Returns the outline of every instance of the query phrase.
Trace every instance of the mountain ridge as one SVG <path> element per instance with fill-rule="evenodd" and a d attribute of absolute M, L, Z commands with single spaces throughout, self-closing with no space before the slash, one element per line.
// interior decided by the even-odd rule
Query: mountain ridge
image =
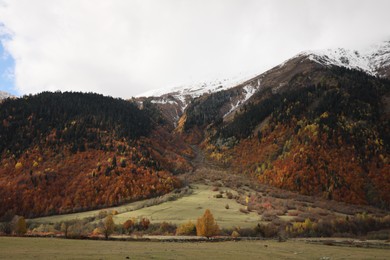
<path fill-rule="evenodd" d="M 377 77 L 390 78 L 390 41 L 386 41 L 361 50 L 355 50 L 339 48 L 311 51 L 304 51 L 298 54 L 276 66 L 260 74 L 254 76 L 238 77 L 234 80 L 232 79 L 218 80 L 208 83 L 202 83 L 171 88 L 152 90 L 139 95 L 134 100 L 143 101 L 148 100 L 160 107 L 166 119 L 176 127 L 179 120 L 185 110 L 193 100 L 202 96 L 217 92 L 237 88 L 242 88 L 243 95 L 240 98 L 232 100 L 229 110 L 224 109 L 224 117 L 235 112 L 240 107 L 250 99 L 261 87 L 272 87 L 273 91 L 276 92 L 283 87 L 290 78 L 297 73 L 312 69 L 318 65 L 328 67 L 333 66 L 344 67 L 350 69 L 356 69 Z M 303 66 L 299 63 L 307 63 L 307 68 L 300 69 L 289 74 L 284 72 L 285 68 L 293 66 L 298 68 Z M 285 74 L 285 80 L 281 82 L 280 77 Z M 287 68 L 288 72 L 291 69 Z M 309 64 L 313 62 L 316 64 Z"/>

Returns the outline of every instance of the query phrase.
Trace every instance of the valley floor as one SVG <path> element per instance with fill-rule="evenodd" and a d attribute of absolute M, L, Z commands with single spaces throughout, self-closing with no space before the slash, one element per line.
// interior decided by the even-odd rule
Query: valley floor
<path fill-rule="evenodd" d="M 141 242 L 74 240 L 47 238 L 0 237 L 0 259 L 389 259 L 390 253 L 389 249 L 356 248 L 311 244 L 296 240 L 290 240 L 286 242 L 277 242 L 273 240 L 229 242 L 195 242 L 185 243 L 163 242 Z"/>

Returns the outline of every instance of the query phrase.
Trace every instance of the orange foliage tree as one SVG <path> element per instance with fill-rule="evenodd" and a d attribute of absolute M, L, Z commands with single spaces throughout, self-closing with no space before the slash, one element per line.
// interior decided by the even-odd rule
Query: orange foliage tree
<path fill-rule="evenodd" d="M 208 238 L 217 235 L 219 232 L 219 227 L 217 223 L 216 223 L 212 214 L 209 209 L 207 209 L 202 217 L 198 218 L 196 226 L 197 234 L 197 236 L 204 236 Z"/>

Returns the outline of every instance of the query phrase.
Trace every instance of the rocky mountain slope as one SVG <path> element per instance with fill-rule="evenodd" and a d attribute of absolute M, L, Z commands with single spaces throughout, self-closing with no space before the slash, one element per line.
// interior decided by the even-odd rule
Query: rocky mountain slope
<path fill-rule="evenodd" d="M 179 121 L 179 129 L 187 139 L 201 144 L 211 158 L 232 168 L 237 172 L 253 177 L 264 183 L 310 195 L 318 195 L 326 198 L 358 203 L 373 204 L 388 208 L 390 200 L 389 158 L 390 126 L 389 115 L 390 83 L 385 72 L 388 68 L 388 44 L 384 44 L 376 52 L 358 59 L 355 52 L 339 51 L 326 51 L 321 54 L 310 52 L 302 53 L 274 68 L 236 87 L 199 97 L 190 104 Z M 231 107 L 237 91 L 248 86 L 257 86 L 254 95 L 226 114 L 227 109 Z"/>
<path fill-rule="evenodd" d="M 189 104 L 195 99 L 202 96 L 220 91 L 227 90 L 243 83 L 247 80 L 251 78 L 251 76 L 239 76 L 221 80 L 217 80 L 189 85 L 175 87 L 173 88 L 164 88 L 150 91 L 140 94 L 133 100 L 141 105 L 146 101 L 156 105 L 160 110 L 167 121 L 176 127 L 179 119 Z M 245 101 L 254 93 L 255 89 L 249 86 L 241 91 L 241 95 L 235 99 L 236 105 Z"/>
<path fill-rule="evenodd" d="M 197 84 L 149 91 L 139 95 L 135 100 L 142 101 L 147 100 L 158 106 L 167 120 L 176 126 L 179 119 L 183 114 L 184 110 L 191 104 L 194 99 L 212 94 L 212 93 L 234 89 L 241 93 L 234 98 L 231 98 L 230 104 L 225 104 L 221 109 L 220 114 L 226 117 L 234 112 L 245 103 L 246 103 L 253 94 L 261 88 L 271 88 L 274 93 L 278 92 L 294 75 L 308 71 L 316 68 L 338 66 L 362 71 L 370 75 L 377 76 L 384 78 L 390 78 L 390 41 L 386 41 L 361 50 L 351 50 L 342 48 L 311 51 L 307 51 L 303 52 L 275 67 L 261 74 L 254 77 L 238 77 L 230 79 L 218 80 L 213 82 Z"/>

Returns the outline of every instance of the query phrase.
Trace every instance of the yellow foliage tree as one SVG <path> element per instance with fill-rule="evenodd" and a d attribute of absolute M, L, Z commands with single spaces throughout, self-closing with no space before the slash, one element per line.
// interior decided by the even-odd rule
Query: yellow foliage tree
<path fill-rule="evenodd" d="M 102 232 L 105 236 L 106 239 L 114 232 L 115 224 L 113 220 L 112 215 L 108 215 L 104 220 L 101 227 L 102 231 Z"/>
<path fill-rule="evenodd" d="M 15 222 L 14 230 L 17 235 L 24 235 L 27 231 L 27 229 L 25 220 L 26 219 L 22 216 L 19 217 L 18 216 Z"/>
<path fill-rule="evenodd" d="M 217 235 L 219 232 L 219 227 L 217 223 L 216 223 L 212 214 L 209 209 L 207 209 L 202 217 L 198 218 L 196 226 L 197 234 L 197 236 L 204 236 L 208 238 Z"/>
<path fill-rule="evenodd" d="M 22 168 L 23 166 L 24 165 L 20 162 L 19 162 L 15 164 L 15 169 L 18 170 Z"/>

